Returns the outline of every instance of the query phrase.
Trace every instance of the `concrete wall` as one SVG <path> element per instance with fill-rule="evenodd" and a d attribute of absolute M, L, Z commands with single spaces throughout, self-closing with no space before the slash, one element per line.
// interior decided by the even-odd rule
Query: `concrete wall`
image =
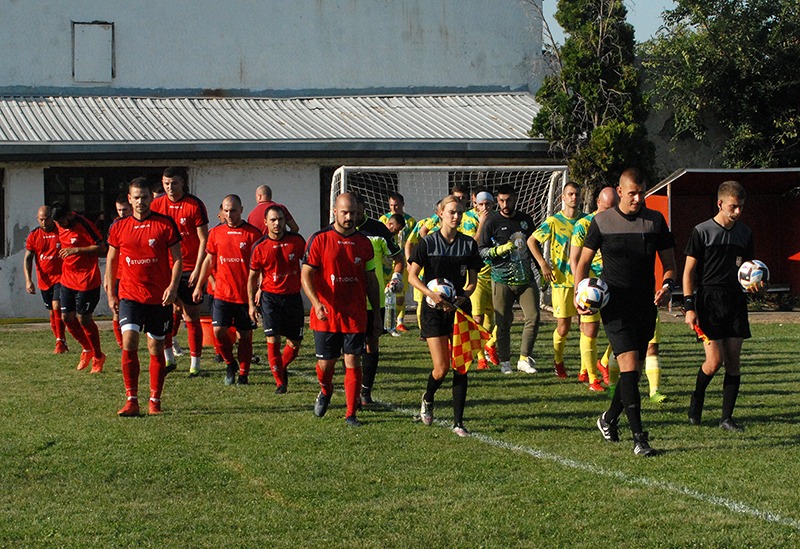
<path fill-rule="evenodd" d="M 0 0 L 0 92 L 49 93 L 65 89 L 94 93 L 128 94 L 140 90 L 179 90 L 189 94 L 207 90 L 228 90 L 220 93 L 258 93 L 295 95 L 376 90 L 431 90 L 435 89 L 510 90 L 528 89 L 530 83 L 537 80 L 532 70 L 541 54 L 541 23 L 532 15 L 530 6 L 519 0 L 185 0 L 71 0 L 65 3 L 48 0 Z M 92 48 L 73 51 L 73 25 L 71 23 L 113 22 L 113 79 L 108 66 L 108 82 L 84 82 L 72 75 L 76 54 L 78 71 L 92 72 Z M 108 51 L 97 51 L 96 63 L 107 64 Z"/>

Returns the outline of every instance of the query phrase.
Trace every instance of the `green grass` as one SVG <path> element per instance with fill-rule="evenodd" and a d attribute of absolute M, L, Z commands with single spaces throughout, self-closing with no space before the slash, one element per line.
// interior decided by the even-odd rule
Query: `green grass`
<path fill-rule="evenodd" d="M 77 353 L 54 357 L 48 327 L 2 326 L 0 332 L 0 546 L 107 547 L 602 547 L 619 546 L 652 547 L 787 547 L 800 545 L 800 396 L 797 373 L 800 332 L 798 324 L 753 325 L 754 337 L 745 343 L 743 383 L 736 416 L 748 429 L 738 436 L 716 428 L 721 401 L 721 375 L 710 386 L 702 428 L 689 427 L 684 413 L 703 350 L 682 324 L 665 323 L 661 358 L 663 389 L 671 398 L 661 406 L 643 400 L 643 418 L 654 446 L 664 452 L 653 460 L 634 457 L 624 418 L 622 444 L 604 444 L 593 423 L 608 401 L 573 380 L 561 381 L 550 374 L 502 376 L 497 369 L 473 373 L 471 377 L 465 423 L 477 436 L 461 440 L 449 431 L 449 382 L 437 393 L 437 417 L 443 420 L 429 429 L 413 421 L 431 362 L 415 331 L 401 338 L 385 338 L 375 397 L 388 404 L 381 410 L 363 412 L 360 430 L 345 427 L 343 394 L 338 386 L 326 418 L 314 418 L 311 411 L 316 392 L 310 336 L 291 372 L 289 394 L 278 397 L 265 366 L 256 367 L 248 387 L 223 387 L 223 369 L 205 360 L 207 376 L 189 380 L 186 358 L 166 382 L 162 417 L 116 418 L 124 394 L 118 358 L 110 333 L 102 334 L 110 356 L 103 375 L 74 371 Z M 551 324 L 543 324 L 536 352 L 541 366 L 548 363 Z M 567 358 L 569 373 L 577 374 L 577 337 L 572 333 Z M 146 395 L 146 366 L 140 384 Z"/>

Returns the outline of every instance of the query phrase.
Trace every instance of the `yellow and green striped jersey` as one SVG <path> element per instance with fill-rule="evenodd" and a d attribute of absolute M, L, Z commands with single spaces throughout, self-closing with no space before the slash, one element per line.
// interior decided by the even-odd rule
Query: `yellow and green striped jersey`
<path fill-rule="evenodd" d="M 555 279 L 552 283 L 553 287 L 574 287 L 574 280 L 569 263 L 570 242 L 576 222 L 586 215 L 581 212 L 574 218 L 565 217 L 563 211 L 547 218 L 533 234 L 534 238 L 541 244 L 549 241 L 550 249 L 551 267 L 554 273 Z"/>
<path fill-rule="evenodd" d="M 587 232 L 592 220 L 597 212 L 594 212 L 578 220 L 575 225 L 571 239 L 571 247 L 580 247 L 584 246 Z M 590 266 L 590 274 L 592 277 L 599 278 L 602 273 L 603 265 L 601 251 L 598 249 Z"/>
<path fill-rule="evenodd" d="M 408 238 L 414 229 L 417 222 L 412 216 L 406 213 L 402 213 L 405 221 L 405 226 L 396 236 L 396 240 L 401 249 L 403 248 Z M 379 217 L 379 221 L 385 225 L 389 218 L 393 215 L 391 212 L 387 212 L 387 213 Z"/>

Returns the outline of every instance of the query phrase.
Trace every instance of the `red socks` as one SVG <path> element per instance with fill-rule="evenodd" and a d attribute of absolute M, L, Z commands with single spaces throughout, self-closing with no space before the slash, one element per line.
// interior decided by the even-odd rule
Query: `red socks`
<path fill-rule="evenodd" d="M 248 375 L 252 358 L 252 336 L 250 337 L 240 337 L 238 347 L 237 357 L 239 361 L 239 375 Z"/>
<path fill-rule="evenodd" d="M 327 396 L 331 396 L 333 392 L 333 386 L 332 381 L 334 374 L 335 370 L 335 366 L 333 364 L 327 371 L 323 371 L 317 362 L 316 369 L 317 375 L 321 390 L 322 393 Z"/>
<path fill-rule="evenodd" d="M 282 358 L 278 353 L 278 344 L 267 342 L 268 362 L 272 373 L 277 385 L 281 385 L 283 383 L 282 378 L 282 372 L 284 368 Z M 318 378 L 319 376 L 319 370 L 318 372 Z"/>
<path fill-rule="evenodd" d="M 219 352 L 222 356 L 225 363 L 228 364 L 235 364 L 235 359 L 233 355 L 233 341 L 231 340 L 229 330 L 226 328 L 215 334 L 215 338 L 219 345 Z M 190 344 L 191 342 L 191 323 L 187 326 L 190 336 Z M 196 356 L 194 350 L 191 351 L 191 356 Z"/>
<path fill-rule="evenodd" d="M 173 318 L 172 331 L 170 335 L 173 337 L 176 336 L 179 330 L 182 318 L 182 311 L 173 311 Z"/>
<path fill-rule="evenodd" d="M 283 368 L 287 368 L 290 363 L 297 357 L 299 352 L 299 348 L 294 347 L 287 342 L 283 350 L 282 359 L 281 363 Z"/>
<path fill-rule="evenodd" d="M 360 395 L 360 387 L 361 385 L 359 381 L 360 367 L 356 368 L 345 368 L 345 374 L 344 383 L 346 406 L 346 417 L 354 416 L 356 413 L 356 407 L 358 403 Z"/>
<path fill-rule="evenodd" d="M 79 344 L 83 350 L 87 350 L 91 349 L 91 344 L 83 328 L 77 318 L 74 318 L 66 324 L 66 328 L 72 336 Z"/>
<path fill-rule="evenodd" d="M 190 352 L 191 357 L 202 357 L 202 329 L 201 322 L 198 318 L 198 320 L 187 322 L 187 330 Z"/>
<path fill-rule="evenodd" d="M 138 380 L 140 372 L 140 365 L 137 351 L 129 351 L 123 350 L 122 352 L 121 367 L 126 390 L 126 397 L 138 397 Z"/>
<path fill-rule="evenodd" d="M 122 334 L 120 325 L 119 320 L 113 319 L 112 322 L 113 329 L 116 340 L 120 348 L 122 348 Z"/>
<path fill-rule="evenodd" d="M 151 355 L 150 358 L 149 370 L 150 378 L 150 399 L 160 400 L 164 383 L 166 362 L 163 352 L 158 354 L 155 356 Z"/>

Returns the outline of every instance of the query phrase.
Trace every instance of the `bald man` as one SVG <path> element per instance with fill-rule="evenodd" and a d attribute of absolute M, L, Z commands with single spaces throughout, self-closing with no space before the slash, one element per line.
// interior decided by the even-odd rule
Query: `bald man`
<path fill-rule="evenodd" d="M 299 233 L 299 227 L 288 209 L 283 204 L 278 204 L 272 200 L 272 189 L 267 185 L 261 185 L 256 190 L 256 199 L 257 205 L 250 213 L 247 218 L 248 223 L 254 226 L 260 230 L 262 234 L 266 235 L 268 231 L 265 221 L 265 215 L 268 208 L 277 204 L 282 210 L 284 214 L 285 224 L 288 229 L 295 233 Z"/>

